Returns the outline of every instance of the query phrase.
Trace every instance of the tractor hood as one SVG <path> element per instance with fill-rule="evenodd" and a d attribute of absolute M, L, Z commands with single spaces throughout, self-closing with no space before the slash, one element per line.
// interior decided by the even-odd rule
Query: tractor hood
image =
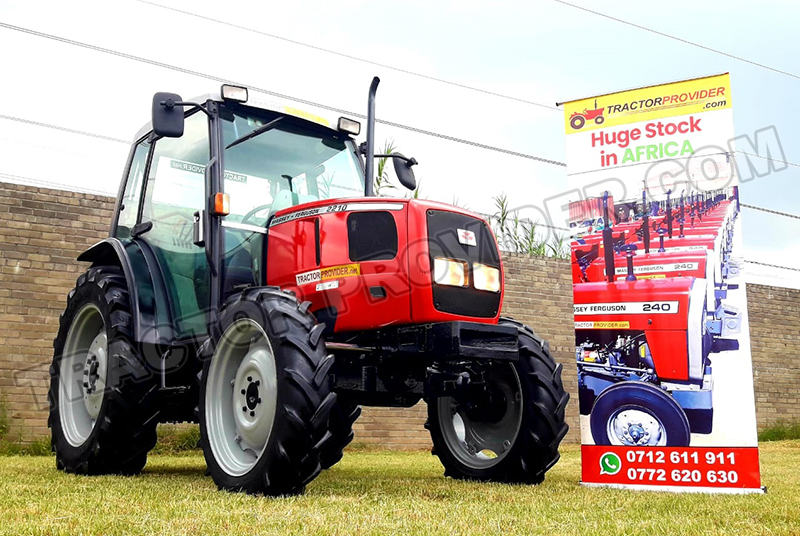
<path fill-rule="evenodd" d="M 425 200 L 370 197 L 341 199 L 307 203 L 276 212 L 269 222 L 267 254 L 267 282 L 295 292 L 300 300 L 311 301 L 311 310 L 337 332 L 371 329 L 390 325 L 463 320 L 488 323 L 498 322 L 503 293 L 503 278 L 501 260 L 495 237 L 485 218 L 455 206 Z"/>

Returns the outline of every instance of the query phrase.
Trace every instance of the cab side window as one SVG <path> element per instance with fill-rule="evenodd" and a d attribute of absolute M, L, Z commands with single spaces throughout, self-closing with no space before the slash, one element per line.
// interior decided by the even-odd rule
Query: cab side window
<path fill-rule="evenodd" d="M 143 140 L 136 146 L 127 177 L 119 214 L 115 237 L 122 239 L 129 239 L 131 230 L 136 225 L 137 221 L 142 190 L 144 184 L 145 170 L 148 156 L 151 145 L 148 140 Z"/>

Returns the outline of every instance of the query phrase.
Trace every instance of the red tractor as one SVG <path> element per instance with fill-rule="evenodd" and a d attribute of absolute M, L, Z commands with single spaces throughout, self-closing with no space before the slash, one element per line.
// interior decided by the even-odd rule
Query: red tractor
<path fill-rule="evenodd" d="M 52 443 L 59 469 L 81 474 L 138 473 L 144 466 L 159 422 L 198 422 L 209 473 L 220 489 L 277 495 L 296 493 L 341 457 L 363 405 L 409 407 L 426 400 L 434 451 L 452 478 L 537 484 L 559 459 L 558 446 L 568 430 L 563 413 L 569 398 L 547 344 L 521 323 L 500 316 L 504 287 L 501 258 L 495 237 L 483 217 L 457 207 L 423 200 L 375 198 L 373 192 L 375 78 L 370 89 L 367 142 L 356 146 L 360 123 L 343 117 L 333 127 L 318 117 L 260 99 L 241 87 L 222 86 L 220 93 L 184 102 L 177 94 L 157 93 L 153 100 L 151 121 L 138 132 L 126 166 L 109 235 L 78 258 L 92 264 L 69 295 L 55 342 L 50 388 Z M 413 160 L 393 153 L 397 176 L 404 186 L 414 189 Z"/>
<path fill-rule="evenodd" d="M 684 250 L 679 246 L 664 248 L 664 240 L 672 226 L 672 207 L 667 199 L 666 228 L 659 226 L 658 250 L 650 249 L 648 210 L 644 210 L 641 227 L 620 231 L 606 226 L 600 236 L 583 237 L 572 244 L 575 321 L 580 413 L 588 416 L 594 443 L 604 445 L 654 446 L 688 446 L 691 433 L 709 434 L 712 430 L 713 414 L 710 352 L 737 348 L 737 342 L 728 338 L 740 329 L 739 312 L 722 304 L 727 288 L 725 281 L 717 280 L 718 257 L 713 248 L 717 246 L 726 247 L 717 234 L 700 243 L 697 238 L 685 237 L 683 217 L 679 218 L 680 232 L 670 243 L 699 245 L 703 250 Z M 710 221 L 715 212 L 728 212 L 728 206 L 718 198 L 706 213 Z M 720 218 L 719 226 L 727 226 L 726 218 Z M 636 254 L 641 246 L 645 254 Z M 626 267 L 619 267 L 620 257 Z"/>
<path fill-rule="evenodd" d="M 594 105 L 594 109 L 591 110 L 587 109 L 581 112 L 574 112 L 571 114 L 569 122 L 571 127 L 576 130 L 580 130 L 584 126 L 587 121 L 594 121 L 595 125 L 600 125 L 605 121 L 603 114 L 605 107 L 597 108 L 597 101 L 595 98 Z"/>

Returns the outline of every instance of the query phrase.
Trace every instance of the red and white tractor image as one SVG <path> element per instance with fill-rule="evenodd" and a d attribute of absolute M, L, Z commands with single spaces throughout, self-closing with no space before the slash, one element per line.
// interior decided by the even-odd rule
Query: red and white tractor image
<path fill-rule="evenodd" d="M 570 125 L 574 130 L 579 130 L 584 126 L 587 121 L 594 121 L 595 124 L 600 125 L 604 122 L 604 118 L 603 114 L 605 107 L 597 108 L 597 101 L 595 98 L 593 110 L 585 109 L 581 112 L 574 112 L 570 117 Z"/>
<path fill-rule="evenodd" d="M 738 342 L 729 338 L 738 333 L 741 321 L 737 310 L 724 304 L 728 286 L 723 268 L 729 261 L 732 222 L 738 209 L 721 192 L 704 199 L 696 215 L 697 225 L 702 212 L 704 235 L 693 235 L 685 225 L 683 196 L 677 208 L 666 202 L 665 215 L 654 229 L 645 202 L 638 226 L 627 224 L 609 227 L 607 210 L 604 232 L 580 238 L 572 243 L 574 301 L 580 413 L 588 416 L 592 438 L 596 444 L 640 446 L 688 446 L 691 433 L 710 434 L 713 422 L 711 353 L 737 348 Z M 680 230 L 671 228 L 677 211 Z M 649 232 L 655 230 L 658 237 L 651 240 Z"/>

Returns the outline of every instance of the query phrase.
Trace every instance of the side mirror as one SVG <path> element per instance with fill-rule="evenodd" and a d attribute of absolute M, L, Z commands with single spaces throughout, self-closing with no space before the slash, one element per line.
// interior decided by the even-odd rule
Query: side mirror
<path fill-rule="evenodd" d="M 400 183 L 408 189 L 413 191 L 417 185 L 414 173 L 411 167 L 419 163 L 413 158 L 407 158 L 398 153 L 393 153 L 394 167 L 396 175 Z"/>
<path fill-rule="evenodd" d="M 182 137 L 184 130 L 184 112 L 183 108 L 179 103 L 183 102 L 179 95 L 173 93 L 159 92 L 154 95 L 152 103 L 152 120 L 153 132 L 158 136 L 177 138 Z"/>

